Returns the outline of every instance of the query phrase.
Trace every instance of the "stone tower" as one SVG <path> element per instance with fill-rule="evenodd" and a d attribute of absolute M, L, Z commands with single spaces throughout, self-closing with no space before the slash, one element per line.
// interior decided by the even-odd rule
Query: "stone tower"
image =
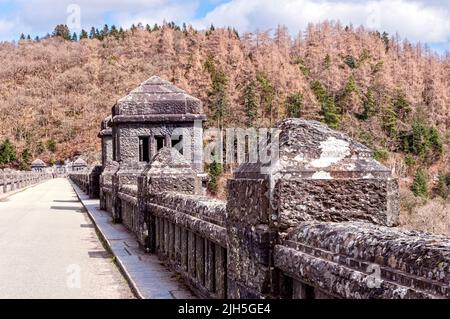
<path fill-rule="evenodd" d="M 192 167 L 197 173 L 201 173 L 203 168 L 202 159 L 202 137 L 203 133 L 202 124 L 206 117 L 203 113 L 203 109 L 201 101 L 189 95 L 182 90 L 156 76 L 153 76 L 116 103 L 112 110 L 113 159 L 123 165 L 142 163 L 147 164 L 156 153 L 164 147 L 176 147 L 188 162 L 192 163 Z"/>

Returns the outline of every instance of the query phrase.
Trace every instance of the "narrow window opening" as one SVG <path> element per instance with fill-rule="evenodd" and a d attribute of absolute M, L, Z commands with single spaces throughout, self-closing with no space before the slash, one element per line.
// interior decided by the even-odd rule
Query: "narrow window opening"
<path fill-rule="evenodd" d="M 157 152 L 162 149 L 165 145 L 163 144 L 165 144 L 165 140 L 164 136 L 155 136 L 156 146 L 156 150 Z"/>
<path fill-rule="evenodd" d="M 139 137 L 139 161 L 142 162 L 149 162 L 149 138 L 147 137 Z"/>

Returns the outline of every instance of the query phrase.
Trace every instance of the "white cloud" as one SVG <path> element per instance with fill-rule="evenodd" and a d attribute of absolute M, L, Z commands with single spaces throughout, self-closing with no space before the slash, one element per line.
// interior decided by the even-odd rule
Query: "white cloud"
<path fill-rule="evenodd" d="M 366 1 L 344 0 L 326 0 L 322 1 L 306 0 L 232 0 L 227 3 L 218 6 L 203 18 L 194 22 L 197 27 L 206 27 L 212 23 L 219 26 L 234 26 L 243 31 L 253 31 L 257 29 L 267 30 L 274 27 L 278 24 L 284 24 L 294 33 L 304 29 L 309 22 L 319 22 L 325 20 L 340 20 L 343 24 L 364 25 L 371 28 L 395 34 L 396 32 L 412 41 L 433 42 L 446 42 L 450 37 L 450 5 L 448 1 L 436 0 L 431 2 L 402 0 L 377 0 Z"/>
<path fill-rule="evenodd" d="M 106 22 L 126 27 L 138 22 L 153 24 L 164 21 L 191 22 L 195 27 L 205 28 L 212 24 L 219 26 L 232 26 L 241 31 L 249 31 L 274 29 L 278 24 L 285 24 L 293 34 L 305 29 L 308 23 L 326 20 L 339 20 L 344 24 L 362 25 L 392 34 L 398 33 L 412 41 L 418 41 L 437 44 L 449 43 L 450 35 L 450 0 L 444 0 L 310 0 L 227 0 L 191 0 L 57 0 L 15 0 L 16 11 L 8 14 L 0 12 L 0 39 L 15 39 L 21 32 L 33 35 L 42 35 L 51 31 L 57 23 L 66 23 L 69 15 L 67 9 L 70 4 L 78 4 L 81 9 L 81 26 L 86 29 L 95 26 L 101 27 Z M 202 18 L 194 19 L 197 9 L 201 12 L 210 6 L 200 8 L 200 4 L 208 2 L 216 6 Z M 12 3 L 12 0 L 0 0 L 0 3 Z"/>

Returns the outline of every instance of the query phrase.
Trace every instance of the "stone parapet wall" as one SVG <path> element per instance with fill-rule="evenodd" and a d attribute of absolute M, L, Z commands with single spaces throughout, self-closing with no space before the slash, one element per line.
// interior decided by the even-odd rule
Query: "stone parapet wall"
<path fill-rule="evenodd" d="M 171 192 L 166 192 L 153 195 L 148 204 L 148 213 L 152 218 L 154 225 L 150 225 L 149 230 L 154 229 L 153 239 L 155 243 L 154 252 L 172 268 L 180 274 L 190 286 L 201 296 L 209 298 L 227 298 L 227 232 L 225 227 L 226 209 L 226 202 L 210 199 L 200 196 L 180 194 Z"/>
<path fill-rule="evenodd" d="M 15 171 L 13 170 L 0 170 L 0 195 L 6 194 L 15 191 L 22 189 L 26 187 L 31 186 L 46 180 L 53 178 L 53 175 L 49 173 L 41 172 Z"/>
<path fill-rule="evenodd" d="M 297 119 L 289 119 L 280 123 L 279 157 L 269 167 L 259 163 L 242 164 L 227 182 L 228 202 L 200 196 L 198 171 L 179 152 L 169 147 L 163 147 L 151 159 L 149 163 L 132 161 L 136 154 L 123 161 L 106 163 L 98 184 L 101 208 L 110 212 L 114 222 L 121 222 L 136 235 L 136 239 L 149 253 L 156 254 L 161 260 L 184 278 L 187 284 L 201 296 L 209 298 L 295 298 L 308 299 L 331 298 L 450 298 L 450 238 L 396 228 L 399 212 L 398 183 L 389 170 L 373 159 L 371 150 L 340 133 L 332 130 L 317 122 Z M 91 183 L 89 171 L 71 174 L 71 179 L 89 193 L 95 184 Z M 122 154 L 129 138 L 127 128 L 123 125 L 121 149 Z M 123 110 L 128 111 L 128 103 L 122 103 Z M 133 136 L 142 136 L 135 131 Z"/>
<path fill-rule="evenodd" d="M 276 267 L 293 280 L 339 298 L 381 298 L 385 299 L 398 298 L 450 298 L 450 238 L 419 232 L 373 225 L 368 223 L 354 222 L 333 223 L 329 222 L 303 222 L 279 245 L 275 247 L 274 261 Z M 281 290 L 295 295 L 294 285 L 287 280 Z"/>
<path fill-rule="evenodd" d="M 81 188 L 84 192 L 88 194 L 90 198 L 99 198 L 100 194 L 100 176 L 102 172 L 102 167 L 98 165 L 95 165 L 82 170 L 69 173 L 69 178 Z"/>

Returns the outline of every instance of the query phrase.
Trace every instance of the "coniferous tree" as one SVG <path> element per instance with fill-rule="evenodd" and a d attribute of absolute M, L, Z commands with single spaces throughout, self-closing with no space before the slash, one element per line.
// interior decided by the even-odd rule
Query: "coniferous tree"
<path fill-rule="evenodd" d="M 20 168 L 20 170 L 26 171 L 31 169 L 30 168 L 29 164 L 31 155 L 28 149 L 24 149 L 21 155 Z"/>
<path fill-rule="evenodd" d="M 9 164 L 14 161 L 16 160 L 16 152 L 15 147 L 8 138 L 0 145 L 0 164 Z"/>
<path fill-rule="evenodd" d="M 422 168 L 419 168 L 415 176 L 411 189 L 416 197 L 428 198 L 429 195 L 427 181 L 427 176 L 425 172 Z"/>
<path fill-rule="evenodd" d="M 270 119 L 270 125 L 272 125 L 273 119 L 273 113 L 274 101 L 276 93 L 275 89 L 271 82 L 268 78 L 266 74 L 262 72 L 257 72 L 257 80 L 259 84 L 260 90 L 260 95 L 261 101 L 260 105 L 265 109 L 266 115 L 268 115 Z"/>
<path fill-rule="evenodd" d="M 71 40 L 71 36 L 70 31 L 67 25 L 60 24 L 56 26 L 53 32 L 52 36 L 56 37 L 60 37 L 64 39 L 65 40 L 69 41 Z"/>
<path fill-rule="evenodd" d="M 95 39 L 96 37 L 96 31 L 95 27 L 92 27 L 89 34 L 89 38 L 91 39 Z"/>
<path fill-rule="evenodd" d="M 212 84 L 212 88 L 209 94 L 211 109 L 213 110 L 214 118 L 217 122 L 219 128 L 222 128 L 224 119 L 228 112 L 229 104 L 229 100 L 227 92 L 227 88 L 228 80 L 225 74 L 221 69 L 216 67 L 214 59 L 211 54 L 205 63 L 205 68 L 209 73 L 211 78 Z"/>
<path fill-rule="evenodd" d="M 392 102 L 393 101 L 389 98 L 386 104 L 383 109 L 382 120 L 382 124 L 383 128 L 387 134 L 391 137 L 396 137 L 398 132 L 398 121 L 397 114 L 394 109 Z"/>
<path fill-rule="evenodd" d="M 82 28 L 80 35 L 79 40 L 80 38 L 80 40 L 89 38 L 89 36 L 87 32 L 88 31 L 86 31 L 83 29 Z"/>
<path fill-rule="evenodd" d="M 78 37 L 76 32 L 74 32 L 71 38 L 71 41 L 76 42 L 78 41 Z"/>
<path fill-rule="evenodd" d="M 218 180 L 219 178 L 222 173 L 222 166 L 218 161 L 214 160 L 209 166 L 208 174 L 209 176 L 208 189 L 211 193 L 216 194 L 218 190 Z"/>
<path fill-rule="evenodd" d="M 375 113 L 376 109 L 376 101 L 374 95 L 373 90 L 369 88 L 366 95 L 365 99 L 363 103 L 363 109 L 362 118 L 363 120 L 367 120 L 372 117 Z"/>
<path fill-rule="evenodd" d="M 303 95 L 300 93 L 295 93 L 287 96 L 285 104 L 286 112 L 288 117 L 293 118 L 297 118 L 301 117 L 301 114 L 303 106 Z"/>
<path fill-rule="evenodd" d="M 20 36 L 20 40 L 25 40 L 26 38 L 25 34 L 23 32 Z"/>
<path fill-rule="evenodd" d="M 253 126 L 257 115 L 257 110 L 258 106 L 256 98 L 256 83 L 253 81 L 251 81 L 245 86 L 244 91 L 244 107 L 247 117 L 247 123 L 249 126 Z"/>

